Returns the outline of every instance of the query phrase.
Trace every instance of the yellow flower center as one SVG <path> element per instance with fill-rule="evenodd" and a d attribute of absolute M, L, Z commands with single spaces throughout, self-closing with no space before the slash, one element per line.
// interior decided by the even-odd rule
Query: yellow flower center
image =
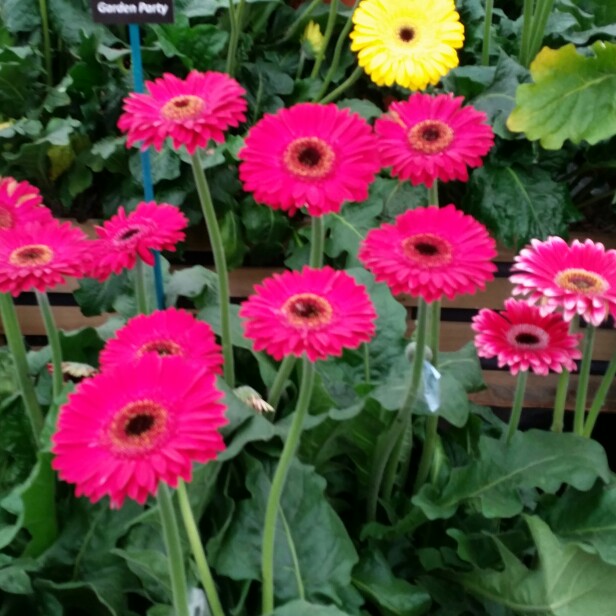
<path fill-rule="evenodd" d="M 329 301 L 321 296 L 311 293 L 300 293 L 292 296 L 285 302 L 282 308 L 282 312 L 286 317 L 289 323 L 296 327 L 314 329 L 326 325 L 331 322 L 333 315 L 333 309 Z"/>
<path fill-rule="evenodd" d="M 402 242 L 402 248 L 405 255 L 408 259 L 417 263 L 423 267 L 430 268 L 446 265 L 452 261 L 453 255 L 452 245 L 446 239 L 430 233 L 422 233 L 406 238 Z"/>
<path fill-rule="evenodd" d="M 161 115 L 167 120 L 179 122 L 198 118 L 203 111 L 206 105 L 205 101 L 201 97 L 194 95 L 181 95 L 171 98 L 161 109 Z"/>
<path fill-rule="evenodd" d="M 425 120 L 418 123 L 412 127 L 408 134 L 408 139 L 412 148 L 423 153 L 432 155 L 442 152 L 450 145 L 454 138 L 454 133 L 451 127 L 442 121 L 434 120 Z"/>
<path fill-rule="evenodd" d="M 584 295 L 591 295 L 603 293 L 610 288 L 608 282 L 601 276 L 597 273 L 580 268 L 569 268 L 559 272 L 556 276 L 555 281 L 557 285 L 566 290 L 575 292 Z"/>
<path fill-rule="evenodd" d="M 54 252 L 49 246 L 41 244 L 32 244 L 17 248 L 9 255 L 9 262 L 13 265 L 19 267 L 34 267 L 48 264 L 54 258 Z"/>
<path fill-rule="evenodd" d="M 156 340 L 150 341 L 142 345 L 137 352 L 137 356 L 140 357 L 147 353 L 155 353 L 160 356 L 183 355 L 182 347 L 172 340 L 166 339 Z"/>
<path fill-rule="evenodd" d="M 336 156 L 330 145 L 322 139 L 315 137 L 303 137 L 292 141 L 287 147 L 283 155 L 283 162 L 287 169 L 294 175 L 303 179 L 322 179 L 328 176 L 333 168 Z"/>
<path fill-rule="evenodd" d="M 160 441 L 168 431 L 169 416 L 166 408 L 153 400 L 146 399 L 132 402 L 123 407 L 113 418 L 106 432 L 109 443 L 117 454 L 124 456 L 139 454 L 152 450 Z"/>

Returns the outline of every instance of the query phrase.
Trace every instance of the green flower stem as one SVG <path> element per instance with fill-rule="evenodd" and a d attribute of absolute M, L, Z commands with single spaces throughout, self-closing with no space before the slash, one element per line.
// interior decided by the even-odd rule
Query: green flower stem
<path fill-rule="evenodd" d="M 482 48 L 482 65 L 489 66 L 490 50 L 490 44 L 492 21 L 494 2 L 494 0 L 485 0 L 485 13 L 484 28 Z"/>
<path fill-rule="evenodd" d="M 337 98 L 342 94 L 350 87 L 361 77 L 364 72 L 362 68 L 358 66 L 348 78 L 341 84 L 329 94 L 323 98 L 320 102 L 324 104 L 334 101 Z"/>
<path fill-rule="evenodd" d="M 421 385 L 426 338 L 427 308 L 426 303 L 420 300 L 418 309 L 416 348 L 411 369 L 411 379 L 403 402 L 387 432 L 383 436 L 383 443 L 375 457 L 374 464 L 371 472 L 367 514 L 370 521 L 375 520 L 378 500 L 386 469 L 389 468 L 386 493 L 390 492 L 397 469 L 397 461 L 403 452 L 396 453 L 396 463 L 392 463 L 390 459 L 395 452 L 399 441 L 407 432 L 408 425 L 411 420 L 411 412 Z"/>
<path fill-rule="evenodd" d="M 353 8 L 339 36 L 336 44 L 331 62 L 318 95 L 313 99 L 314 103 L 320 101 L 324 96 L 339 66 L 341 56 L 345 42 L 348 43 L 348 36 L 353 25 L 352 18 L 355 9 Z M 358 2 L 354 5 L 357 6 Z"/>
<path fill-rule="evenodd" d="M 549 17 L 553 7 L 553 0 L 538 0 L 538 5 L 534 14 L 529 47 L 529 53 L 528 62 L 529 64 L 539 51 L 545 34 L 545 31 Z"/>
<path fill-rule="evenodd" d="M 226 259 L 221 234 L 209 188 L 198 151 L 192 155 L 192 166 L 194 176 L 214 258 L 214 262 L 218 278 L 218 284 L 220 307 L 221 333 L 224 362 L 224 377 L 229 387 L 233 388 L 235 384 L 235 377 L 229 306 L 230 302 L 229 282 Z"/>
<path fill-rule="evenodd" d="M 514 396 L 514 400 L 507 431 L 503 435 L 505 443 L 509 444 L 515 433 L 519 425 L 520 420 L 523 407 L 524 398 L 528 376 L 528 371 L 522 371 L 518 373 L 516 388 Z"/>
<path fill-rule="evenodd" d="M 262 560 L 262 614 L 270 614 L 274 608 L 274 559 L 275 537 L 277 518 L 282 492 L 288 471 L 298 446 L 305 418 L 308 412 L 315 378 L 315 367 L 305 356 L 302 360 L 302 370 L 300 390 L 296 409 L 280 459 L 274 475 L 266 509 L 263 537 Z"/>
<path fill-rule="evenodd" d="M 583 435 L 584 431 L 584 423 L 590 371 L 596 328 L 590 324 L 587 324 L 583 344 L 582 359 L 580 367 L 576 397 L 574 420 L 574 434 Z"/>
<path fill-rule="evenodd" d="M 324 237 L 324 223 L 323 216 L 312 216 L 311 221 L 311 241 L 310 266 L 314 268 L 318 268 L 322 267 L 323 263 Z"/>
<path fill-rule="evenodd" d="M 584 436 L 591 437 L 597 420 L 615 376 L 616 376 L 616 353 L 614 353 L 609 363 L 598 390 L 597 391 L 590 409 L 589 415 L 584 428 Z"/>
<path fill-rule="evenodd" d="M 327 23 L 320 50 L 315 59 L 315 62 L 311 74 L 311 78 L 315 79 L 318 75 L 331 39 L 334 28 L 336 22 L 339 0 L 331 0 Z"/>
<path fill-rule="evenodd" d="M 62 361 L 62 353 L 58 329 L 57 329 L 47 294 L 36 290 L 36 296 L 43 320 L 51 352 L 53 371 L 52 377 L 53 395 L 54 400 L 57 400 L 61 394 L 63 386 Z"/>
<path fill-rule="evenodd" d="M 570 372 L 564 369 L 559 376 L 557 386 L 551 431 L 556 432 L 562 432 L 564 427 L 564 421 L 566 401 L 570 377 Z"/>
<path fill-rule="evenodd" d="M 180 479 L 178 483 L 177 491 L 178 495 L 180 508 L 185 528 L 191 548 L 208 601 L 212 616 L 225 616 L 210 568 L 209 567 L 204 549 L 190 503 L 184 482 Z"/>
<path fill-rule="evenodd" d="M 46 80 L 47 86 L 51 87 L 53 83 L 52 64 L 52 56 L 50 38 L 48 13 L 46 0 L 39 0 L 39 9 L 41 20 L 43 43 L 43 51 L 46 73 Z"/>
<path fill-rule="evenodd" d="M 299 57 L 298 64 L 295 76 L 295 81 L 298 81 L 300 79 L 303 72 L 306 56 L 306 55 L 303 49 L 302 50 L 301 48 Z"/>
<path fill-rule="evenodd" d="M 535 0 L 524 0 L 523 7 L 523 22 L 521 36 L 519 57 L 520 63 L 524 66 L 528 68 L 530 52 L 529 48 L 530 44 L 532 31 Z"/>
<path fill-rule="evenodd" d="M 231 30 L 228 50 L 226 64 L 226 71 L 229 75 L 233 75 L 235 70 L 235 64 L 239 39 L 243 25 L 243 16 L 245 4 L 245 0 L 240 0 L 237 10 L 234 7 L 234 0 L 229 0 L 229 11 Z"/>
<path fill-rule="evenodd" d="M 287 355 L 281 363 L 269 393 L 268 400 L 267 400 L 270 405 L 276 409 L 284 389 L 286 383 L 295 365 L 297 358 L 291 355 Z"/>
<path fill-rule="evenodd" d="M 285 34 L 280 43 L 284 43 L 289 41 L 295 36 L 297 32 L 304 24 L 306 19 L 310 17 L 316 8 L 322 4 L 322 0 L 312 0 L 312 1 L 301 14 L 297 18 L 291 25 L 287 30 Z"/>
<path fill-rule="evenodd" d="M 370 384 L 371 378 L 370 356 L 368 343 L 363 343 L 364 367 L 364 376 L 366 384 Z"/>
<path fill-rule="evenodd" d="M 143 314 L 149 314 L 145 278 L 145 265 L 142 260 L 138 257 L 136 261 L 135 269 L 134 273 L 135 295 L 138 313 Z"/>
<path fill-rule="evenodd" d="M 425 437 L 417 474 L 414 486 L 414 492 L 417 492 L 425 482 L 429 475 L 432 465 L 438 437 L 438 418 L 437 414 L 426 417 L 425 426 Z M 433 356 L 432 361 L 433 365 L 437 366 L 439 358 L 440 323 L 441 309 L 441 302 L 437 301 L 429 304 L 430 318 L 430 347 Z"/>
<path fill-rule="evenodd" d="M 177 521 L 172 501 L 172 496 L 166 484 L 160 482 L 158 489 L 158 496 L 159 508 L 167 554 L 175 612 L 175 616 L 190 616 L 188 601 L 188 595 L 183 556 Z"/>
<path fill-rule="evenodd" d="M 12 298 L 9 294 L 0 293 L 0 314 L 4 327 L 4 331 L 15 368 L 27 416 L 31 426 L 34 444 L 38 445 L 38 440 L 44 424 L 44 418 L 35 394 L 34 388 L 28 372 L 28 366 L 25 347 Z"/>

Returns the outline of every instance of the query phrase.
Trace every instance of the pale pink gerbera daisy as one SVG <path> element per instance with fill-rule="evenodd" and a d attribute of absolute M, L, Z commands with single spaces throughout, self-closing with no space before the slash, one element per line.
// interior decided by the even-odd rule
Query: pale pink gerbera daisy
<path fill-rule="evenodd" d="M 198 148 L 204 148 L 211 139 L 221 144 L 224 140 L 224 132 L 230 127 L 237 127 L 245 118 L 247 104 L 244 97 L 245 91 L 238 82 L 226 74 L 213 71 L 204 72 L 191 71 L 184 80 L 168 73 L 153 81 L 146 82 L 147 94 L 131 93 L 124 101 L 124 112 L 119 119 L 118 127 L 127 134 L 127 147 L 141 141 L 141 149 L 151 146 L 160 151 L 166 138 L 171 138 L 175 150 L 184 145 L 190 155 Z"/>
<path fill-rule="evenodd" d="M 408 294 L 421 297 L 428 302 L 439 300 L 444 295 L 450 299 L 462 293 L 474 293 L 477 288 L 484 289 L 486 282 L 492 280 L 496 266 L 491 261 L 496 255 L 495 242 L 489 235 L 485 227 L 473 218 L 456 209 L 452 204 L 442 208 L 431 206 L 408 211 L 397 217 L 394 224 L 387 223 L 376 229 L 369 231 L 360 248 L 359 259 L 374 274 L 377 281 L 384 282 L 389 286 L 393 294 Z"/>
<path fill-rule="evenodd" d="M 510 299 L 505 301 L 505 309 L 499 313 L 489 309 L 482 309 L 473 319 L 472 329 L 476 332 L 475 341 L 479 356 L 487 358 L 497 357 L 499 367 L 508 366 L 512 374 L 530 370 L 537 374 L 546 375 L 551 370 L 561 373 L 563 369 L 573 371 L 576 367 L 575 360 L 582 357 L 578 347 L 580 335 L 569 333 L 569 327 L 560 314 L 541 315 L 539 309 L 524 302 Z"/>
<path fill-rule="evenodd" d="M 257 202 L 294 214 L 296 210 L 305 207 L 310 215 L 317 216 L 338 211 L 345 201 L 364 201 L 368 195 L 368 187 L 380 168 L 376 141 L 369 124 L 358 115 L 332 105 L 303 103 L 262 118 L 250 131 L 240 155 L 241 161 L 239 172 L 245 190 L 252 192 Z"/>
<path fill-rule="evenodd" d="M 255 351 L 264 350 L 278 360 L 288 355 L 300 356 L 305 353 L 310 361 L 341 355 L 344 348 L 354 348 L 371 339 L 375 330 L 376 312 L 364 287 L 356 283 L 351 276 L 342 271 L 336 271 L 329 267 L 318 269 L 304 267 L 302 271 L 290 271 L 274 275 L 255 287 L 255 294 L 242 304 L 239 315 L 243 318 L 246 337 L 253 340 Z"/>
<path fill-rule="evenodd" d="M 538 305 L 543 315 L 562 308 L 564 319 L 570 322 L 576 314 L 596 326 L 606 320 L 610 313 L 616 316 L 616 250 L 605 250 L 604 244 L 592 242 L 589 238 L 583 243 L 575 239 L 570 247 L 561 237 L 550 237 L 546 241 L 532 240 L 531 247 L 524 248 L 515 258 L 516 263 L 511 267 L 516 273 L 509 278 L 515 286 L 513 293 L 517 295 L 528 295 L 527 301 Z"/>
<path fill-rule="evenodd" d="M 433 95 L 417 93 L 411 96 L 408 101 L 392 103 L 388 112 L 375 122 L 375 130 L 379 140 L 379 149 L 383 166 L 391 166 L 393 175 L 403 180 L 409 180 L 415 185 L 424 184 L 430 188 L 437 179 L 445 182 L 455 180 L 468 181 L 468 167 L 478 167 L 483 164 L 482 159 L 494 145 L 494 134 L 487 122 L 486 115 L 470 106 L 462 107 L 463 97 L 453 98 L 450 94 Z"/>
<path fill-rule="evenodd" d="M 99 239 L 92 242 L 93 252 L 96 256 L 91 275 L 102 280 L 112 273 L 118 274 L 124 269 L 132 269 L 135 265 L 138 257 L 150 266 L 154 264 L 153 250 L 163 250 L 174 251 L 176 244 L 185 238 L 184 230 L 188 224 L 188 220 L 178 208 L 166 203 L 158 204 L 154 202 L 140 202 L 135 210 L 127 214 L 122 206 L 119 211 L 101 226 L 95 227 Z"/>
<path fill-rule="evenodd" d="M 107 369 L 115 365 L 127 364 L 150 352 L 162 356 L 174 356 L 178 355 L 197 362 L 213 373 L 221 374 L 223 360 L 220 347 L 216 343 L 214 333 L 209 325 L 197 319 L 187 311 L 170 308 L 147 315 L 139 315 L 129 320 L 127 324 L 116 332 L 115 337 L 108 341 L 99 358 L 101 369 Z"/>
<path fill-rule="evenodd" d="M 125 366 L 116 366 L 80 383 L 60 411 L 57 430 L 52 439 L 53 465 L 62 480 L 76 485 L 76 496 L 84 495 L 94 502 L 109 495 L 112 508 L 120 508 L 127 497 L 143 504 L 149 495 L 155 494 L 160 480 L 174 488 L 180 478 L 190 482 L 193 462 L 204 462 L 214 459 L 225 446 L 218 429 L 227 423 L 224 416 L 225 406 L 219 402 L 223 394 L 215 387 L 215 376 L 205 367 L 198 367 L 182 357 L 163 358 L 148 353 L 137 361 Z"/>
<path fill-rule="evenodd" d="M 85 235 L 80 229 L 73 227 L 68 223 L 61 224 L 53 219 L 45 224 L 36 222 L 27 224 L 22 228 L 16 228 L 9 233 L 0 233 L 0 292 L 8 292 L 15 296 L 24 291 L 38 290 L 44 291 L 64 282 L 68 276 L 81 277 L 90 260 L 89 243 Z"/>
<path fill-rule="evenodd" d="M 52 214 L 46 207 L 42 206 L 42 198 L 37 188 L 25 181 L 20 182 L 10 177 L 0 177 L 0 232 L 8 231 L 32 222 L 46 223 L 52 221 Z"/>

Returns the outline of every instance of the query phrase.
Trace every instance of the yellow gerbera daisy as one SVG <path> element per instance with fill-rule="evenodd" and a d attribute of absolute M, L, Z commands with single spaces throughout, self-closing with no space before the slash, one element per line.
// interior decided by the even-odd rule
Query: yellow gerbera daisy
<path fill-rule="evenodd" d="M 429 85 L 434 85 L 451 69 L 457 66 L 459 61 L 456 49 L 463 47 L 464 31 L 453 0 L 362 0 L 353 15 L 354 28 L 350 35 L 352 42 L 351 49 L 358 52 L 358 62 L 376 84 L 390 86 L 395 83 L 413 90 L 423 90 Z"/>

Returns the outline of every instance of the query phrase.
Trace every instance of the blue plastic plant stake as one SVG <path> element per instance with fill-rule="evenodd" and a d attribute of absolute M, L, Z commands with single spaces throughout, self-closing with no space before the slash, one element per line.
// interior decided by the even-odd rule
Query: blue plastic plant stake
<path fill-rule="evenodd" d="M 132 59 L 131 63 L 135 90 L 138 93 L 144 93 L 144 81 L 142 60 L 140 42 L 140 30 L 138 24 L 129 24 L 129 36 L 131 49 Z M 154 201 L 154 192 L 151 168 L 150 149 L 140 152 L 142 166 L 144 194 L 145 201 Z M 154 277 L 156 300 L 158 309 L 165 309 L 165 304 L 163 280 L 160 253 L 154 250 Z"/>

